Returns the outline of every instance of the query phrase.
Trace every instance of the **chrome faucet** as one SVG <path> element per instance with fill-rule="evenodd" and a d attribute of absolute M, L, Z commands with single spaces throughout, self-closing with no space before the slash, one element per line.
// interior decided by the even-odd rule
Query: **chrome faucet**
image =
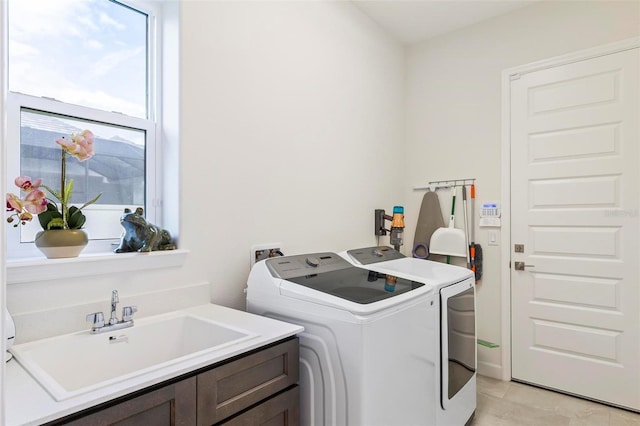
<path fill-rule="evenodd" d="M 111 312 L 110 316 L 109 325 L 113 325 L 119 322 L 118 321 L 116 314 L 116 309 L 117 305 L 119 302 L 118 291 L 113 289 L 111 299 Z"/>
<path fill-rule="evenodd" d="M 111 307 L 110 318 L 107 324 L 105 324 L 105 320 L 103 312 L 96 312 L 87 315 L 86 320 L 87 321 L 92 323 L 92 327 L 90 331 L 91 334 L 96 334 L 130 327 L 134 325 L 133 318 L 133 314 L 138 311 L 136 306 L 127 306 L 122 309 L 122 321 L 118 320 L 116 313 L 117 304 L 119 303 L 118 291 L 113 289 L 111 299 Z"/>

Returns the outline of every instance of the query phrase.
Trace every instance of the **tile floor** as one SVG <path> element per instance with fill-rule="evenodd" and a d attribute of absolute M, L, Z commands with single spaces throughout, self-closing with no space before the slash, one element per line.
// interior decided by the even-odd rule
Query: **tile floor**
<path fill-rule="evenodd" d="M 470 426 L 518 426 L 522 425 L 549 426 L 640 426 L 640 414 L 611 407 L 605 405 L 515 382 L 505 382 L 478 375 L 477 407 L 475 417 Z"/>

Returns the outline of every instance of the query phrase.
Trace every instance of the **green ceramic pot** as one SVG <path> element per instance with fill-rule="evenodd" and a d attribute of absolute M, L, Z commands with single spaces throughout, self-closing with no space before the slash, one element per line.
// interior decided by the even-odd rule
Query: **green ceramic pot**
<path fill-rule="evenodd" d="M 77 229 L 70 229 L 66 230 L 43 230 L 36 234 L 35 241 L 35 245 L 45 254 L 47 258 L 64 258 L 77 257 L 87 244 L 88 240 L 87 234 L 83 230 Z"/>

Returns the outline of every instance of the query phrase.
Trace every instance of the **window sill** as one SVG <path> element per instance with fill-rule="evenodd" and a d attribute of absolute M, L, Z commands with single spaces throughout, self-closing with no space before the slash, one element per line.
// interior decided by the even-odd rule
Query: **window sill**
<path fill-rule="evenodd" d="M 7 276 L 7 284 L 12 284 L 89 276 L 164 268 L 179 267 L 183 265 L 189 251 L 182 249 L 167 251 L 157 251 L 149 253 L 107 253 L 82 255 L 76 258 L 52 259 L 32 259 L 6 262 Z"/>

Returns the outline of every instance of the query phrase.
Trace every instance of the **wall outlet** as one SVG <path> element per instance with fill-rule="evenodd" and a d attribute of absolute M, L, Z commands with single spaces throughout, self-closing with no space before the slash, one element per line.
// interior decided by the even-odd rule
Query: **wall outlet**
<path fill-rule="evenodd" d="M 267 243 L 263 244 L 253 245 L 250 250 L 250 266 L 252 267 L 256 262 L 273 257 L 282 256 L 282 243 Z"/>

